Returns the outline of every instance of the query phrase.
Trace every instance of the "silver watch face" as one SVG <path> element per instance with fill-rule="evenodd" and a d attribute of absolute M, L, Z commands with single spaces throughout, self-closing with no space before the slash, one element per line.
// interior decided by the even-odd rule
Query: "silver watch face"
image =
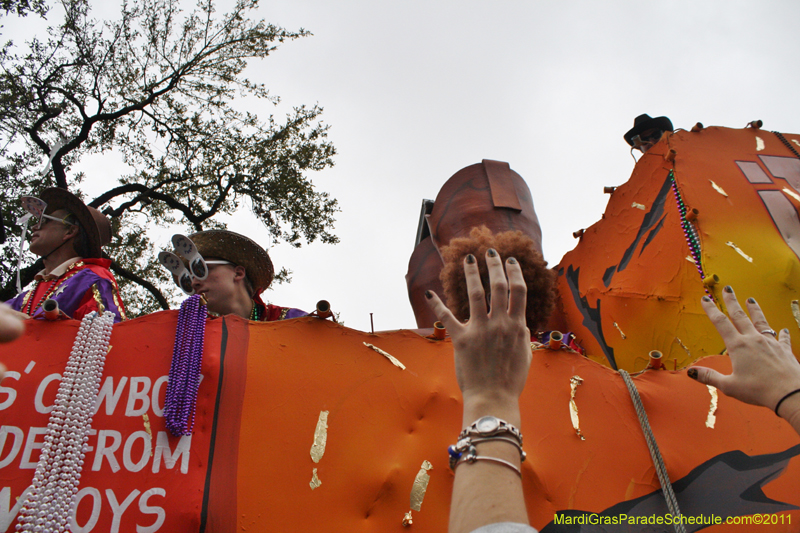
<path fill-rule="evenodd" d="M 499 428 L 500 424 L 498 418 L 491 416 L 485 416 L 476 421 L 475 426 L 477 431 L 481 434 L 486 434 L 491 433 Z"/>

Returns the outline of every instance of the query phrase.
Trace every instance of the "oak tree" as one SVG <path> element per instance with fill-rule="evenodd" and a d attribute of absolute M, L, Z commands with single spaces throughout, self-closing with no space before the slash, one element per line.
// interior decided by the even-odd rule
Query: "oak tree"
<path fill-rule="evenodd" d="M 46 36 L 31 36 L 23 46 L 7 41 L 0 50 L 0 200 L 2 255 L 0 270 L 0 299 L 13 298 L 18 235 L 19 197 L 53 186 L 67 188 L 110 216 L 117 236 L 107 250 L 129 306 L 135 315 L 166 307 L 171 299 L 165 272 L 155 264 L 157 251 L 147 233 L 154 227 L 181 224 L 189 231 L 220 227 L 219 215 L 230 214 L 246 204 L 265 225 L 274 239 L 298 246 L 318 240 L 324 243 L 338 242 L 332 231 L 338 202 L 315 187 L 307 174 L 331 166 L 335 149 L 329 141 L 319 106 L 299 106 L 282 118 L 260 116 L 241 107 L 255 101 L 279 102 L 264 85 L 245 76 L 247 64 L 266 58 L 279 44 L 310 35 L 306 30 L 289 31 L 252 17 L 258 0 L 237 0 L 229 12 L 218 15 L 213 0 L 201 0 L 190 12 L 182 12 L 179 0 L 123 0 L 118 20 L 95 21 L 89 0 L 66 0 L 49 7 L 42 0 L 5 0 L 0 6 L 4 26 L 14 17 L 34 12 L 49 23 Z M 108 188 L 102 194 L 89 196 L 82 192 L 86 176 L 75 170 L 82 158 L 94 153 L 123 160 L 130 172 L 102 177 Z M 37 265 L 25 269 L 26 280 L 31 280 Z"/>

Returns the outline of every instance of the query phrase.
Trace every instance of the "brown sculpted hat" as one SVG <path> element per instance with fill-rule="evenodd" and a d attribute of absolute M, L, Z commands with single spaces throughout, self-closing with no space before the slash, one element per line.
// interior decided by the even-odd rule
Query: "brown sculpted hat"
<path fill-rule="evenodd" d="M 234 232 L 225 230 L 209 230 L 196 233 L 189 236 L 203 258 L 209 258 L 216 257 L 244 267 L 247 277 L 254 286 L 256 294 L 259 294 L 271 284 L 274 276 L 274 268 L 267 251 L 253 240 Z"/>
<path fill-rule="evenodd" d="M 40 199 L 47 203 L 46 214 L 50 214 L 59 209 L 67 210 L 75 216 L 88 237 L 89 258 L 102 258 L 102 247 L 111 242 L 111 225 L 109 219 L 98 210 L 87 206 L 76 196 L 65 189 L 59 188 L 47 188 L 39 195 Z"/>

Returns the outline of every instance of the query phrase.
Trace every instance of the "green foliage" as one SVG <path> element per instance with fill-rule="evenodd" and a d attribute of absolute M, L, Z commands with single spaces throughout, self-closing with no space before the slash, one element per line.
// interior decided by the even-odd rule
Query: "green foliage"
<path fill-rule="evenodd" d="M 281 43 L 309 35 L 304 29 L 292 32 L 249 17 L 258 0 L 238 0 L 230 13 L 216 16 L 213 0 L 201 0 L 191 13 L 181 13 L 178 0 L 123 1 L 119 20 L 100 23 L 92 18 L 88 0 L 62 0 L 63 20 L 49 27 L 47 37 L 32 37 L 23 53 L 10 42 L 0 49 L 0 177 L 5 186 L 0 190 L 0 208 L 6 239 L 0 276 L 4 299 L 13 296 L 12 281 L 16 228 L 14 221 L 22 212 L 17 200 L 21 194 L 36 194 L 47 186 L 59 186 L 81 195 L 82 175 L 72 170 L 84 155 L 114 152 L 133 170 L 130 174 L 108 180 L 108 191 L 86 202 L 110 215 L 118 234 L 106 252 L 131 273 L 136 286 L 125 282 L 124 297 L 136 314 L 159 308 L 155 299 L 141 288 L 144 279 L 163 289 L 171 284 L 155 263 L 156 252 L 145 234 L 152 227 L 183 223 L 190 232 L 220 226 L 215 216 L 236 211 L 242 203 L 249 204 L 273 237 L 299 247 L 304 242 L 336 243 L 338 239 L 332 232 L 337 201 L 316 189 L 305 174 L 332 166 L 335 149 L 327 139 L 327 126 L 320 122 L 321 107 L 298 107 L 282 120 L 238 111 L 232 106 L 236 97 L 279 102 L 264 86 L 243 76 L 249 60 L 266 58 Z M 33 11 L 43 16 L 53 16 L 42 3 L 8 0 L 0 5 L 8 13 Z M 49 154 L 53 155 L 51 170 L 44 177 L 40 172 Z"/>
<path fill-rule="evenodd" d="M 47 7 L 44 0 L 0 0 L 0 10 L 8 14 L 12 13 L 18 16 L 26 16 L 30 11 L 44 17 L 47 11 Z"/>

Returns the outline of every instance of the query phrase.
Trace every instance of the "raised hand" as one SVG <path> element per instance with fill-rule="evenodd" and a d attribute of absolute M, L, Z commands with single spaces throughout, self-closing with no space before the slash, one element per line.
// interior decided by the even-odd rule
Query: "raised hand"
<path fill-rule="evenodd" d="M 508 258 L 504 272 L 502 260 L 494 250 L 490 248 L 486 255 L 491 287 L 491 301 L 488 307 L 475 256 L 470 254 L 463 260 L 470 305 L 470 319 L 465 323 L 461 323 L 435 294 L 429 291 L 426 294 L 434 312 L 450 333 L 454 347 L 456 375 L 465 401 L 499 399 L 517 401 L 524 387 L 531 359 L 530 336 L 525 317 L 526 287 L 519 264 L 514 258 Z"/>
<path fill-rule="evenodd" d="M 723 299 L 728 310 L 729 317 L 725 316 L 707 296 L 703 297 L 702 306 L 722 337 L 731 360 L 732 370 L 731 375 L 724 375 L 712 369 L 701 367 L 691 367 L 688 372 L 689 376 L 703 383 L 714 386 L 727 395 L 747 403 L 768 407 L 774 411 L 783 398 L 778 414 L 794 424 L 793 418 L 799 418 L 800 408 L 800 365 L 792 352 L 788 329 L 783 329 L 777 338 L 756 301 L 750 297 L 747 301 L 748 316 L 738 302 L 731 287 L 727 286 L 723 291 Z M 794 390 L 799 392 L 789 396 Z"/>

